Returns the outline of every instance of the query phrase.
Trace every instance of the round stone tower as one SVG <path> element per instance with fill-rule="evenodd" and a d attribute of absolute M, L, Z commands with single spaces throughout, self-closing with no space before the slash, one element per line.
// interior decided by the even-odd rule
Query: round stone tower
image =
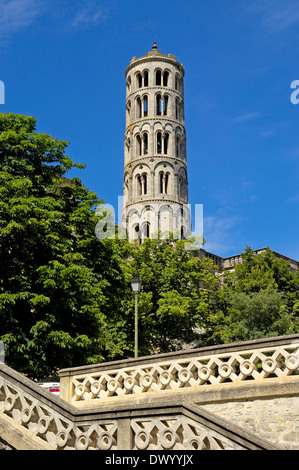
<path fill-rule="evenodd" d="M 141 242 L 144 237 L 156 237 L 159 231 L 165 237 L 170 231 L 178 238 L 187 238 L 191 232 L 190 216 L 188 204 L 188 189 L 186 155 L 186 137 L 184 121 L 184 68 L 171 53 L 167 56 L 158 51 L 155 41 L 152 50 L 141 58 L 133 57 L 125 73 L 126 79 L 126 121 L 124 159 L 124 203 L 122 217 L 122 224 L 126 228 L 129 240 L 137 239 Z"/>

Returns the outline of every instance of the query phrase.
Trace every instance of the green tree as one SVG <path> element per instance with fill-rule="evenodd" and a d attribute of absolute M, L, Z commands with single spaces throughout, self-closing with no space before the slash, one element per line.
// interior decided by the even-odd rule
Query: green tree
<path fill-rule="evenodd" d="M 75 164 L 65 153 L 68 143 L 36 131 L 36 120 L 32 117 L 10 114 L 0 114 L 0 258 L 1 262 L 0 285 L 0 340 L 4 342 L 7 363 L 14 368 L 36 378 L 55 373 L 57 369 L 101 360 L 108 354 L 113 355 L 113 348 L 117 348 L 117 344 L 106 340 L 107 315 L 111 286 L 114 282 L 114 290 L 118 288 L 117 282 L 123 278 L 110 240 L 98 241 L 94 233 L 97 220 L 94 209 L 101 202 L 94 193 L 89 191 L 78 178 L 68 181 L 63 176 L 74 167 L 83 168 L 83 164 Z"/>
<path fill-rule="evenodd" d="M 123 297 L 119 302 L 119 310 L 122 321 L 122 331 L 126 333 L 127 343 L 132 354 L 134 346 L 134 297 L 130 289 L 130 280 L 134 275 L 138 275 L 141 281 L 142 289 L 139 295 L 139 355 L 179 350 L 185 343 L 192 343 L 197 344 L 200 339 L 201 329 L 205 326 L 206 320 L 214 307 L 213 299 L 218 290 L 219 282 L 212 268 L 212 261 L 207 259 L 201 260 L 196 251 L 187 251 L 185 240 L 175 240 L 171 234 L 167 239 L 153 239 L 147 238 L 140 246 L 123 241 L 116 241 L 122 261 L 122 267 L 125 277 L 126 290 Z"/>
<path fill-rule="evenodd" d="M 299 332 L 299 274 L 291 272 L 288 262 L 277 258 L 269 249 L 257 256 L 248 246 L 243 254 L 244 262 L 236 267 L 234 271 L 223 276 L 223 287 L 219 289 L 219 275 L 211 260 L 201 258 L 196 250 L 187 251 L 185 241 L 173 238 L 147 239 L 139 246 L 122 239 L 96 239 L 96 227 L 100 217 L 95 209 L 101 202 L 95 193 L 89 191 L 77 177 L 67 181 L 65 174 L 74 167 L 83 168 L 83 164 L 75 164 L 65 153 L 68 143 L 37 131 L 35 118 L 11 114 L 0 114 L 0 340 L 5 342 L 6 359 L 9 365 L 33 378 L 38 378 L 56 373 L 58 369 L 123 357 L 132 356 L 134 348 L 134 298 L 130 286 L 131 277 L 138 274 L 142 283 L 142 290 L 139 296 L 139 355 L 179 350 L 187 343 L 207 345 Z"/>
<path fill-rule="evenodd" d="M 291 334 L 299 332 L 299 317 L 298 313 L 299 297 L 299 273 L 291 271 L 289 263 L 283 259 L 276 257 L 268 247 L 263 253 L 257 254 L 249 247 L 247 247 L 242 255 L 243 263 L 236 266 L 233 272 L 224 274 L 224 287 L 218 298 L 219 302 L 215 313 L 211 315 L 209 328 L 205 339 L 208 344 L 223 343 Z"/>

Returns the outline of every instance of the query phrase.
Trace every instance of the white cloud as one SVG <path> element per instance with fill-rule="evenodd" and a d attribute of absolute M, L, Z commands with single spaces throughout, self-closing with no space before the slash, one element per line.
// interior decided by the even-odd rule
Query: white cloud
<path fill-rule="evenodd" d="M 104 19 L 104 14 L 102 8 L 97 5 L 91 4 L 87 5 L 82 6 L 74 15 L 72 19 L 71 25 L 76 28 L 87 27 L 92 26 L 97 24 Z"/>
<path fill-rule="evenodd" d="M 294 195 L 287 200 L 287 203 L 299 203 L 299 193 L 298 193 Z"/>
<path fill-rule="evenodd" d="M 274 130 L 272 129 L 268 130 L 267 130 L 260 132 L 260 136 L 265 138 L 270 137 L 273 135 L 274 135 Z"/>
<path fill-rule="evenodd" d="M 43 10 L 40 0 L 0 0 L 0 37 L 7 37 L 12 34 L 18 32 L 18 31 L 31 25 L 35 20 L 39 16 Z"/>
<path fill-rule="evenodd" d="M 294 27 L 299 24 L 299 7 L 298 0 L 288 0 L 287 2 L 283 2 L 280 0 L 254 0 L 246 5 L 246 10 L 254 15 L 259 21 L 259 23 L 265 33 L 278 33 Z"/>
<path fill-rule="evenodd" d="M 203 224 L 204 238 L 206 242 L 203 248 L 207 251 L 217 255 L 224 256 L 229 252 L 231 252 L 234 250 L 234 246 L 233 241 L 235 240 L 235 236 L 232 233 L 241 222 L 244 221 L 244 218 L 238 217 L 224 217 L 208 216 L 204 218 Z"/>
<path fill-rule="evenodd" d="M 46 13 L 50 16 L 58 19 L 60 27 L 63 20 L 63 30 L 66 31 L 84 29 L 96 25 L 105 19 L 108 8 L 103 5 L 103 1 L 99 6 L 99 2 L 91 1 L 87 1 L 78 5 L 67 0 L 61 3 L 54 0 L 49 1 L 47 0 L 0 0 L 0 37 L 2 41 L 9 38 L 14 34 L 25 30 L 32 26 L 37 19 Z"/>
<path fill-rule="evenodd" d="M 240 123 L 245 122 L 256 119 L 260 117 L 260 113 L 256 112 L 252 112 L 252 113 L 243 114 L 237 117 L 232 121 L 235 123 Z"/>
<path fill-rule="evenodd" d="M 265 8 L 264 14 L 263 25 L 270 31 L 274 32 L 281 31 L 294 26 L 299 23 L 299 7 L 298 3 L 299 2 L 287 5 L 279 3 L 279 5 L 273 8 L 273 4 L 271 1 L 271 7 L 269 3 L 266 9 Z"/>

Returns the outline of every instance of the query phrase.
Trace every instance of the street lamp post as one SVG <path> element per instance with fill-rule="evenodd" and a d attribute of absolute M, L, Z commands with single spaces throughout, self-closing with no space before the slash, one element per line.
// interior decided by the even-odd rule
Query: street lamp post
<path fill-rule="evenodd" d="M 135 338 L 134 357 L 137 358 L 138 356 L 138 295 L 140 291 L 141 287 L 141 283 L 138 277 L 136 276 L 131 279 L 131 287 L 133 292 L 135 296 Z"/>

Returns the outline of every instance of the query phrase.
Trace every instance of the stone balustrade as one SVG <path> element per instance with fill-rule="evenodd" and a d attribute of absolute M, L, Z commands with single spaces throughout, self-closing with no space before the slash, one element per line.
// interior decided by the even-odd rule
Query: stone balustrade
<path fill-rule="evenodd" d="M 0 449 L 35 450 L 100 450 L 104 451 L 131 450 L 241 450 L 277 450 L 278 447 L 220 418 L 196 405 L 185 402 L 179 399 L 153 404 L 140 405 L 136 402 L 126 406 L 120 403 L 112 408 L 108 406 L 85 409 L 79 409 L 67 403 L 3 364 L 0 364 Z"/>
<path fill-rule="evenodd" d="M 233 385 L 274 382 L 299 376 L 299 335 L 291 336 L 224 345 L 142 358 L 101 364 L 79 368 L 67 369 L 60 371 L 61 386 L 61 397 L 70 403 L 79 407 L 114 399 L 164 395 L 176 392 L 195 392 L 200 390 L 215 389 L 215 387 Z"/>
<path fill-rule="evenodd" d="M 280 448 L 298 449 L 299 421 L 299 368 L 298 359 L 299 335 L 288 336 L 198 349 L 61 370 L 61 396 L 57 397 L 4 364 L 0 364 L 0 448 L 66 450 L 153 450 L 276 449 Z"/>

